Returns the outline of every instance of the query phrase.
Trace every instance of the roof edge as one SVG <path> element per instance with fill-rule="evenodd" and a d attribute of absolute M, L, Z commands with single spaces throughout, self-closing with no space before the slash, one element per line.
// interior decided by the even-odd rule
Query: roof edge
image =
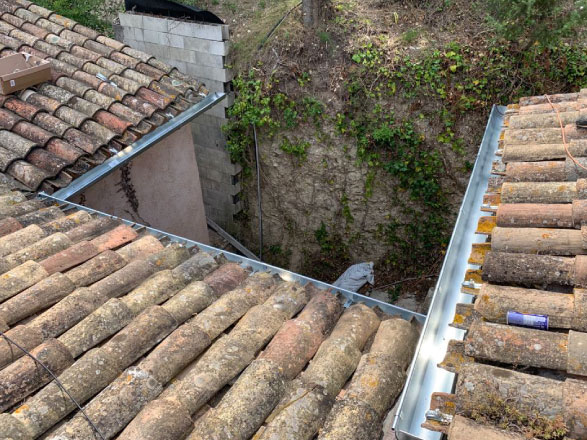
<path fill-rule="evenodd" d="M 499 138 L 503 123 L 506 107 L 494 105 L 492 109 L 463 201 L 459 213 L 436 286 L 428 314 L 412 364 L 409 370 L 406 385 L 400 398 L 393 426 L 397 438 L 401 440 L 440 440 L 441 434 L 424 429 L 420 426 L 425 420 L 432 392 L 450 392 L 455 378 L 454 374 L 441 369 L 436 365 L 443 361 L 449 339 L 463 340 L 464 331 L 449 327 L 457 303 L 472 303 L 472 296 L 461 292 L 461 285 L 468 267 L 468 254 L 473 242 L 481 241 L 486 238 L 475 235 L 475 227 L 482 213 L 480 209 L 483 202 L 483 196 L 489 182 L 492 164 L 498 148 Z"/>
<path fill-rule="evenodd" d="M 226 98 L 226 94 L 221 92 L 215 92 L 207 96 L 203 99 L 175 117 L 171 119 L 150 133 L 142 137 L 131 145 L 122 150 L 99 165 L 76 179 L 66 187 L 59 190 L 53 194 L 56 199 L 65 201 L 78 194 L 126 164 L 155 145 L 161 140 L 165 138 L 217 104 L 221 101 Z"/>
<path fill-rule="evenodd" d="M 267 271 L 273 274 L 278 274 L 284 281 L 295 281 L 303 285 L 310 283 L 322 290 L 328 290 L 334 294 L 339 293 L 346 299 L 344 308 L 356 303 L 362 303 L 370 307 L 378 307 L 384 312 L 391 315 L 399 316 L 407 320 L 414 319 L 420 323 L 425 322 L 426 316 L 391 304 L 344 289 L 274 266 L 204 244 L 128 220 L 108 214 L 59 198 L 55 194 L 51 195 L 41 192 L 36 197 L 54 202 L 60 207 L 66 206 L 71 209 L 75 208 L 101 216 L 116 219 L 138 231 L 148 231 L 158 239 L 166 238 L 172 242 L 176 242 L 185 246 L 189 249 L 195 247 L 208 253 L 213 256 L 222 255 L 228 260 L 248 267 L 255 271 Z"/>

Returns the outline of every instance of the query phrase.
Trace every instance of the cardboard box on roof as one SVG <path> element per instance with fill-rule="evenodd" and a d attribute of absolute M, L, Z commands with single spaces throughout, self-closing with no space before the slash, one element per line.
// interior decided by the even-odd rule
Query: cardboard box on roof
<path fill-rule="evenodd" d="M 50 80 L 51 76 L 51 66 L 50 62 L 28 54 L 18 53 L 0 59 L 0 93 L 6 95 L 17 91 L 22 90 L 37 84 Z"/>

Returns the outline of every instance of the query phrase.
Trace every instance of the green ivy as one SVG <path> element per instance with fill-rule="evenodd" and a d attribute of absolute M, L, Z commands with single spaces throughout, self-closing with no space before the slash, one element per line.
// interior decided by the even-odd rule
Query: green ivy
<path fill-rule="evenodd" d="M 284 137 L 280 145 L 280 149 L 285 152 L 294 156 L 302 162 L 306 160 L 307 156 L 307 151 L 310 146 L 310 142 L 306 141 L 298 141 L 292 142 L 288 137 Z"/>

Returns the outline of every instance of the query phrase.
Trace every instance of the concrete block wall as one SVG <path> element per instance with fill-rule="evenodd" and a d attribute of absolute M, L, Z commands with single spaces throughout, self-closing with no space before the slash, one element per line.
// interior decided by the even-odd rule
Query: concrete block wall
<path fill-rule="evenodd" d="M 226 140 L 221 128 L 227 123 L 226 108 L 234 102 L 234 95 L 231 88 L 233 72 L 225 67 L 230 51 L 229 29 L 227 25 L 205 24 L 152 16 L 127 12 L 119 14 L 120 24 L 117 33 L 120 39 L 131 46 L 144 51 L 171 65 L 203 82 L 211 92 L 226 92 L 228 97 L 192 122 L 192 129 L 205 207 L 207 216 L 229 231 L 233 230 L 233 216 L 243 208 L 239 196 L 241 190 L 239 180 L 241 170 L 239 165 L 232 163 L 226 148 Z"/>

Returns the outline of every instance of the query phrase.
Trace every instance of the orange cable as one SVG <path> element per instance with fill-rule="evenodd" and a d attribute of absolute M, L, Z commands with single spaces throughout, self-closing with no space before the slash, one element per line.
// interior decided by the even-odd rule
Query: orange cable
<path fill-rule="evenodd" d="M 587 171 L 587 167 L 586 167 L 579 163 L 575 157 L 570 153 L 567 142 L 566 141 L 566 137 L 564 128 L 560 114 L 557 108 L 553 104 L 547 94 L 545 94 L 546 99 L 552 108 L 555 112 L 561 129 L 563 144 L 567 155 L 575 164 L 577 166 Z"/>

